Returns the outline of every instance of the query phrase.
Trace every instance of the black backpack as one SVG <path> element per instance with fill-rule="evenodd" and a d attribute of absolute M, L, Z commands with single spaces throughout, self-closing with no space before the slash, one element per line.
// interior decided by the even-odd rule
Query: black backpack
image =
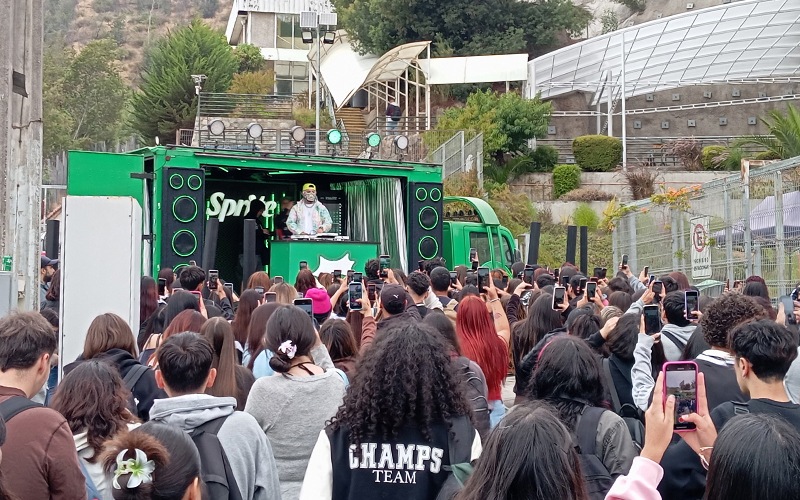
<path fill-rule="evenodd" d="M 576 446 L 581 470 L 588 495 L 589 500 L 603 500 L 615 481 L 601 460 L 596 454 L 596 439 L 599 422 L 602 415 L 607 410 L 597 407 L 585 406 L 583 412 L 578 417 L 576 425 L 576 438 L 573 442 Z"/>
<path fill-rule="evenodd" d="M 190 435 L 199 453 L 201 461 L 202 477 L 208 493 L 207 498 L 211 500 L 242 500 L 241 494 L 236 482 L 226 454 L 218 438 L 217 434 L 228 417 L 224 416 L 207 422 L 193 430 Z"/>
<path fill-rule="evenodd" d="M 645 428 L 643 422 L 643 412 L 638 408 L 628 403 L 622 405 L 611 373 L 610 366 L 611 360 L 605 357 L 602 362 L 603 366 L 603 370 L 612 400 L 612 407 L 613 411 L 623 418 L 638 452 L 642 450 L 644 443 Z"/>
<path fill-rule="evenodd" d="M 463 487 L 466 480 L 472 472 L 472 466 L 470 462 L 475 430 L 468 415 L 453 419 L 451 431 L 448 436 L 448 453 L 451 466 L 441 466 L 449 474 L 435 500 L 451 500 Z"/>
<path fill-rule="evenodd" d="M 393 121 L 399 121 L 402 116 L 402 111 L 400 107 L 398 106 L 393 106 L 392 112 L 391 113 L 391 117 Z"/>

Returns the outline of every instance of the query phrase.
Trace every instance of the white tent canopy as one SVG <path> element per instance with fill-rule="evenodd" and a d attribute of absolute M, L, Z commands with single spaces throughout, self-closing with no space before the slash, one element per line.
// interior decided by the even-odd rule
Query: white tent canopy
<path fill-rule="evenodd" d="M 527 80 L 527 70 L 528 54 L 509 54 L 507 55 L 473 56 L 463 57 L 436 58 L 429 60 L 420 60 L 420 65 L 429 76 L 428 83 L 432 85 L 474 83 L 523 81 Z"/>

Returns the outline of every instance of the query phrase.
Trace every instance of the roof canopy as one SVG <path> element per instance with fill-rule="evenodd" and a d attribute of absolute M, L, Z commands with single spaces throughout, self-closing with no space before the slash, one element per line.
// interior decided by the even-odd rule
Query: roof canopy
<path fill-rule="evenodd" d="M 548 53 L 529 62 L 529 94 L 541 91 L 543 98 L 550 98 L 573 91 L 595 92 L 594 103 L 609 96 L 610 87 L 599 84 L 611 71 L 610 85 L 620 82 L 622 43 L 624 37 L 626 96 L 630 97 L 704 82 L 773 77 L 794 75 L 800 67 L 800 0 L 746 0 L 663 18 L 603 35 Z"/>
<path fill-rule="evenodd" d="M 429 76 L 428 83 L 433 85 L 514 81 L 527 81 L 527 70 L 528 54 L 508 54 L 506 55 L 472 56 L 464 57 L 434 58 L 430 60 L 420 60 L 420 65 Z"/>

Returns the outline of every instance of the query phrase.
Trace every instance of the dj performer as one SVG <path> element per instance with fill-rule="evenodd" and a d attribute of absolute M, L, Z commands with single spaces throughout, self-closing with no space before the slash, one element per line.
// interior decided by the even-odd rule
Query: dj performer
<path fill-rule="evenodd" d="M 302 193 L 303 197 L 290 211 L 286 224 L 289 230 L 295 235 L 312 235 L 329 232 L 333 224 L 328 210 L 317 198 L 315 185 L 311 183 L 307 183 L 303 187 Z"/>

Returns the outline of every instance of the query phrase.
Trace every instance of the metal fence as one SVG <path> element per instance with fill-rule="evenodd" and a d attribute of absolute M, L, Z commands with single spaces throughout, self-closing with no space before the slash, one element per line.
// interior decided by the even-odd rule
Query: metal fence
<path fill-rule="evenodd" d="M 198 101 L 198 115 L 204 117 L 271 119 L 282 118 L 291 119 L 293 98 L 290 96 L 245 94 L 210 93 L 201 92 Z"/>
<path fill-rule="evenodd" d="M 427 156 L 426 161 L 442 165 L 442 175 L 443 179 L 457 173 L 468 172 L 475 168 L 479 168 L 479 178 L 482 170 L 483 158 L 483 134 L 463 130 L 458 132 Z"/>
<path fill-rule="evenodd" d="M 687 197 L 687 205 L 677 208 L 675 203 L 656 204 L 647 199 L 627 205 L 634 210 L 621 217 L 613 233 L 614 263 L 616 269 L 623 254 L 628 254 L 630 267 L 636 274 L 644 266 L 650 266 L 650 273 L 660 275 L 673 271 L 681 271 L 706 294 L 716 295 L 722 291 L 725 281 L 743 280 L 752 275 L 764 277 L 772 297 L 778 297 L 793 289 L 800 279 L 800 156 L 749 170 L 748 174 L 739 173 L 702 185 L 697 193 Z M 692 245 L 710 247 L 711 279 L 718 283 L 693 277 L 692 264 Z M 708 217 L 708 227 L 693 233 L 691 220 L 702 215 Z"/>

